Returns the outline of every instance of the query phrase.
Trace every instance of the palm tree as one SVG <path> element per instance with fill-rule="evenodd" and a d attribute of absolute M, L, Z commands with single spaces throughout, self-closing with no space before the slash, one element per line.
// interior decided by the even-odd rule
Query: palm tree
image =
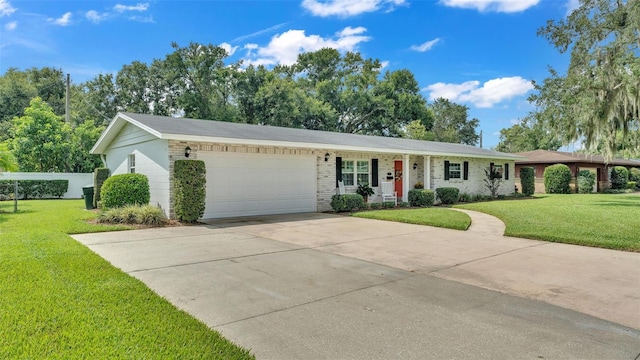
<path fill-rule="evenodd" d="M 9 151 L 6 143 L 0 143 L 0 171 L 14 171 L 18 169 L 18 165 L 13 154 Z"/>

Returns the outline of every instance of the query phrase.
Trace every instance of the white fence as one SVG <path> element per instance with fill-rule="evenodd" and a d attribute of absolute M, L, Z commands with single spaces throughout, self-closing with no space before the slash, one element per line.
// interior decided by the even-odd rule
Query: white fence
<path fill-rule="evenodd" d="M 93 173 L 48 173 L 26 172 L 0 172 L 0 180 L 68 180 L 69 182 L 68 191 L 63 196 L 63 198 L 71 199 L 72 198 L 82 198 L 83 192 L 81 187 L 93 184 Z"/>

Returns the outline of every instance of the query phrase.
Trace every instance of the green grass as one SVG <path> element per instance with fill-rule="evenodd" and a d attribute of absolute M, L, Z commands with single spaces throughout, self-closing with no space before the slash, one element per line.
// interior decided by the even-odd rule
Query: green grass
<path fill-rule="evenodd" d="M 420 209 L 404 209 L 382 210 L 370 211 L 354 213 L 353 216 L 365 218 L 392 221 L 415 224 L 432 226 L 460 230 L 467 230 L 471 223 L 471 219 L 468 215 L 457 211 L 444 208 L 422 208 Z"/>
<path fill-rule="evenodd" d="M 234 345 L 185 312 L 179 310 L 146 287 L 143 283 L 119 270 L 71 238 L 67 234 L 123 229 L 127 227 L 88 224 L 85 220 L 95 218 L 95 213 L 84 210 L 83 200 L 34 200 L 19 202 L 19 213 L 13 213 L 13 203 L 0 201 L 0 359 L 38 359 L 43 358 L 76 359 L 102 358 L 151 359 L 253 359 L 249 352 Z"/>
<path fill-rule="evenodd" d="M 500 218 L 506 225 L 505 235 L 510 236 L 574 244 L 620 250 L 640 252 L 640 196 L 627 194 L 569 194 L 567 195 L 541 195 L 534 199 L 506 201 L 494 201 L 460 205 L 455 207 L 483 212 Z"/>

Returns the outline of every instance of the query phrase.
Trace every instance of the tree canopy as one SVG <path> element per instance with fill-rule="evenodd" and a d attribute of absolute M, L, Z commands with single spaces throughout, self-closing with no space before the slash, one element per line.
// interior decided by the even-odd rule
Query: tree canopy
<path fill-rule="evenodd" d="M 497 151 L 512 153 L 528 151 L 540 149 L 556 151 L 562 146 L 562 142 L 555 133 L 544 128 L 544 125 L 535 118 L 536 113 L 531 113 L 509 128 L 502 129 L 500 132 L 500 140 L 496 148 Z"/>
<path fill-rule="evenodd" d="M 551 20 L 537 33 L 545 38 L 562 53 L 570 52 L 570 63 L 565 75 L 561 75 L 554 69 L 550 68 L 550 76 L 541 83 L 534 85 L 539 92 L 530 98 L 539 108 L 537 117 L 551 129 L 560 134 L 565 142 L 581 140 L 589 148 L 601 143 L 604 155 L 609 159 L 613 157 L 622 139 L 623 142 L 630 132 L 637 131 L 640 118 L 640 38 L 640 1 L 608 0 L 580 0 L 580 6 L 565 19 L 556 21 Z"/>

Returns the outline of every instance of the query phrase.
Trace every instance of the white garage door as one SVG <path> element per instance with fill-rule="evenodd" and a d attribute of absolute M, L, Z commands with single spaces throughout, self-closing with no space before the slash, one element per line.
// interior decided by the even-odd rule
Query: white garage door
<path fill-rule="evenodd" d="M 314 156 L 304 156 L 232 153 L 206 152 L 198 152 L 198 158 L 206 163 L 206 205 L 204 218 L 215 218 L 303 212 L 315 212 L 317 208 L 316 201 L 317 197 L 316 160 Z"/>

